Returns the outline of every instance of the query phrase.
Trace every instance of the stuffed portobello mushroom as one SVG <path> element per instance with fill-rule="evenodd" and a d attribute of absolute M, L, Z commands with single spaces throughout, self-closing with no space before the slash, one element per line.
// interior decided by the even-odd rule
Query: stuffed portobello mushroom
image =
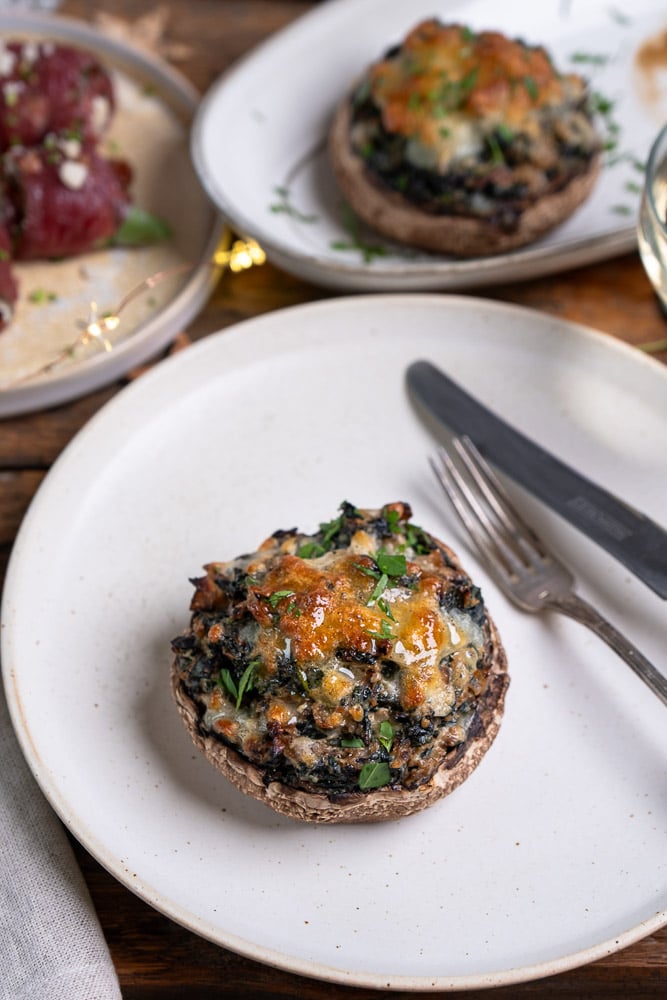
<path fill-rule="evenodd" d="M 344 99 L 335 114 L 329 137 L 330 160 L 341 190 L 357 215 L 384 236 L 422 249 L 461 256 L 474 256 L 504 252 L 531 242 L 567 218 L 589 195 L 597 178 L 602 141 L 596 132 L 586 80 L 576 74 L 560 74 L 546 50 L 492 31 L 473 32 L 467 27 L 431 19 L 418 24 L 407 37 L 367 70 L 351 95 Z"/>
<path fill-rule="evenodd" d="M 256 552 L 205 566 L 205 575 L 194 580 L 190 627 L 173 641 L 172 690 L 181 715 L 196 745 L 238 788 L 283 814 L 307 821 L 331 823 L 386 820 L 414 813 L 452 791 L 477 765 L 499 731 L 508 679 L 504 649 L 478 589 L 464 572 L 452 550 L 412 523 L 410 506 L 397 502 L 376 510 L 360 510 L 344 502 L 338 515 L 312 535 L 293 530 L 275 532 Z"/>

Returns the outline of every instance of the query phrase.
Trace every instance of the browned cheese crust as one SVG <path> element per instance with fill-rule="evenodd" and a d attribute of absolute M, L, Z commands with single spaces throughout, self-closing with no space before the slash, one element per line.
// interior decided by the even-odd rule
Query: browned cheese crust
<path fill-rule="evenodd" d="M 427 807 L 459 786 L 477 766 L 498 734 L 509 680 L 505 653 L 496 628 L 451 549 L 418 528 L 408 528 L 410 512 L 407 504 L 393 504 L 376 511 L 361 511 L 344 504 L 342 516 L 309 537 L 294 531 L 276 533 L 256 552 L 227 564 L 209 564 L 206 577 L 196 582 L 191 628 L 175 641 L 170 683 L 179 713 L 197 748 L 234 786 L 279 813 L 302 821 L 324 823 L 374 822 L 407 816 Z M 252 692 L 239 695 L 244 664 L 239 665 L 229 691 L 202 662 L 216 656 L 219 643 L 235 649 L 232 632 L 237 626 L 246 643 L 244 660 L 265 673 Z M 394 677 L 396 694 L 382 693 L 381 665 L 395 667 L 402 648 L 413 650 Z M 314 718 L 322 728 L 300 765 L 297 724 L 312 735 Z M 325 607 L 327 595 L 338 590 L 345 596 L 333 598 L 317 621 L 325 634 L 315 647 L 309 614 Z M 292 663 L 271 664 L 272 647 L 283 648 L 286 636 L 291 637 Z M 380 787 L 363 788 L 363 773 L 384 766 L 387 775 Z M 263 625 L 252 635 L 245 616 L 248 603 Z M 431 727 L 416 750 L 409 744 L 426 720 Z M 241 578 L 250 577 L 249 595 L 240 600 Z M 343 632 L 331 635 L 327 614 Z M 293 683 L 292 676 L 303 678 L 303 690 Z M 342 786 L 341 773 L 350 774 Z"/>
<path fill-rule="evenodd" d="M 585 81 L 577 75 L 560 76 L 543 48 L 531 47 L 495 32 L 472 33 L 463 27 L 430 20 L 416 27 L 398 48 L 372 67 L 336 110 L 329 134 L 329 157 L 339 187 L 355 213 L 379 233 L 398 242 L 434 252 L 464 257 L 502 253 L 529 244 L 568 218 L 589 196 L 598 177 L 600 140 L 594 130 Z"/>

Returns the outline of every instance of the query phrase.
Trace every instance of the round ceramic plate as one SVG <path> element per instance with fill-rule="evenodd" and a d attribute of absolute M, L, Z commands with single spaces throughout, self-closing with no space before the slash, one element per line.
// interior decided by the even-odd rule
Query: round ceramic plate
<path fill-rule="evenodd" d="M 584 5 L 551 0 L 531 5 L 520 2 L 498 4 L 490 0 L 449 0 L 436 11 L 443 20 L 462 22 L 476 29 L 498 29 L 536 44 L 546 44 L 562 72 L 582 72 L 589 78 L 600 109 L 600 131 L 611 146 L 593 195 L 567 222 L 535 244 L 514 252 L 481 259 L 463 260 L 420 254 L 383 241 L 356 220 L 344 204 L 328 164 L 324 142 L 332 113 L 364 69 L 422 18 L 435 16 L 432 0 L 335 0 L 319 7 L 270 39 L 223 78 L 206 95 L 193 126 L 193 160 L 204 185 L 234 227 L 256 238 L 275 263 L 306 279 L 335 288 L 374 291 L 464 288 L 546 274 L 612 256 L 636 246 L 635 226 L 645 157 L 667 114 L 667 92 L 662 71 L 647 51 L 664 30 L 664 5 L 658 0 L 637 0 L 629 12 L 604 0 L 590 0 Z M 226 155 L 231 141 L 237 154 L 233 159 Z"/>
<path fill-rule="evenodd" d="M 189 148 L 190 124 L 199 100 L 196 90 L 168 65 L 105 35 L 85 24 L 56 16 L 4 11 L 0 16 L 1 38 L 46 38 L 93 51 L 113 75 L 117 105 L 111 128 L 100 144 L 103 152 L 127 158 L 133 169 L 132 193 L 135 204 L 165 219 L 173 236 L 157 246 L 141 248 L 115 248 L 61 261 L 21 263 L 14 268 L 19 284 L 19 298 L 13 320 L 0 335 L 0 418 L 60 403 L 109 383 L 158 353 L 196 314 L 207 300 L 217 274 L 211 262 L 223 230 L 220 219 L 200 186 L 191 163 Z M 98 340 L 69 352 L 94 314 L 115 313 L 128 294 L 133 300 L 119 311 L 120 325 L 109 338 L 113 349 L 107 351 Z M 165 277 L 151 288 L 143 290 L 145 280 L 160 273 Z"/>
<path fill-rule="evenodd" d="M 428 357 L 536 439 L 657 520 L 663 519 L 667 480 L 666 369 L 609 338 L 535 313 L 481 301 L 425 295 L 342 299 L 275 312 L 207 339 L 167 361 L 121 392 L 82 430 L 49 473 L 23 523 L 11 558 L 3 601 L 2 666 L 13 723 L 40 786 L 71 831 L 116 877 L 157 908 L 208 939 L 266 963 L 339 983 L 407 990 L 477 988 L 539 977 L 602 956 L 658 928 L 667 920 L 665 707 L 596 636 L 567 619 L 523 615 L 509 606 L 468 551 L 433 481 L 426 459 L 435 445 L 407 402 L 403 371 L 415 358 Z M 399 499 L 412 503 L 415 521 L 453 544 L 480 585 L 506 645 L 512 679 L 501 734 L 477 770 L 454 794 L 414 817 L 379 825 L 321 827 L 290 821 L 240 794 L 195 750 L 169 696 L 170 642 L 188 623 L 191 583 L 204 563 L 247 552 L 277 528 L 316 529 L 345 500 L 368 508 Z M 522 495 L 518 501 L 577 572 L 582 592 L 665 669 L 665 604 L 612 559 L 538 504 Z"/>

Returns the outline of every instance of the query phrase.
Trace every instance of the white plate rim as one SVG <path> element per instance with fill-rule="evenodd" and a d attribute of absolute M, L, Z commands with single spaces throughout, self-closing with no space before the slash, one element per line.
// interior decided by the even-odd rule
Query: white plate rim
<path fill-rule="evenodd" d="M 385 304 L 389 309 L 398 301 L 419 303 L 427 300 L 461 309 L 479 310 L 492 316 L 533 315 L 538 322 L 546 320 L 612 352 L 667 381 L 667 371 L 658 361 L 589 327 L 546 316 L 526 307 L 466 296 L 411 294 L 395 296 L 376 295 L 338 298 L 297 305 L 243 321 L 222 330 L 152 370 L 141 381 L 126 387 L 89 421 L 58 458 L 40 486 L 21 524 L 7 570 L 0 617 L 5 624 L 0 635 L 3 683 L 12 722 L 24 754 L 45 797 L 76 838 L 119 881 L 159 911 L 200 936 L 258 962 L 319 980 L 362 987 L 425 992 L 490 988 L 538 979 L 569 970 L 617 952 L 667 925 L 667 910 L 659 912 L 613 937 L 556 959 L 492 973 L 452 977 L 394 976 L 388 984 L 386 976 L 356 972 L 348 974 L 338 968 L 289 956 L 228 933 L 221 935 L 217 928 L 163 897 L 158 888 L 127 872 L 117 857 L 110 855 L 97 834 L 79 821 L 67 801 L 63 799 L 24 722 L 19 679 L 13 669 L 3 667 L 11 658 L 11 630 L 6 610 L 20 574 L 26 548 L 30 547 L 32 533 L 47 511 L 50 490 L 57 487 L 82 444 L 95 439 L 99 428 L 142 396 L 149 387 L 171 377 L 188 356 L 218 350 L 221 343 L 239 342 L 246 330 L 282 322 L 297 312 L 315 316 L 323 311 L 337 310 L 342 314 L 351 309 Z"/>

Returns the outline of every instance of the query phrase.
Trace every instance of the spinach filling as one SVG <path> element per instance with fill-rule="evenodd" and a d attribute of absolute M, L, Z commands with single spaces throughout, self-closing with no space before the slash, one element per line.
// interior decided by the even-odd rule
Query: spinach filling
<path fill-rule="evenodd" d="M 442 740 L 454 756 L 465 738 L 475 711 L 475 695 L 483 692 L 487 669 L 482 650 L 469 648 L 475 671 L 465 680 L 450 711 L 439 715 L 424 705 L 405 710 L 400 702 L 401 667 L 392 654 L 395 619 L 386 595 L 399 593 L 409 602 L 420 574 L 407 568 L 418 560 L 435 558 L 444 580 L 435 602 L 456 626 L 469 621 L 479 635 L 488 636 L 485 607 L 479 590 L 452 561 L 448 553 L 428 533 L 410 521 L 407 505 L 391 505 L 374 512 L 361 511 L 344 501 L 336 518 L 320 524 L 318 531 L 308 536 L 294 530 L 274 532 L 275 550 L 284 545 L 300 559 L 308 561 L 349 549 L 359 531 L 376 541 L 375 554 L 351 557 L 351 566 L 368 578 L 364 608 L 374 604 L 384 617 L 385 630 L 371 633 L 375 641 L 366 649 L 344 638 L 331 651 L 336 670 L 349 680 L 349 690 L 332 705 L 322 693 L 331 662 L 297 662 L 281 631 L 286 617 L 297 612 L 293 590 L 276 590 L 265 598 L 260 589 L 265 571 L 247 572 L 257 554 L 248 554 L 228 564 L 211 564 L 206 577 L 193 580 L 196 588 L 190 630 L 172 641 L 185 693 L 200 707 L 200 731 L 226 743 L 262 768 L 265 780 L 335 796 L 387 786 L 412 788 L 429 779 L 424 765 Z M 247 601 L 259 596 L 271 610 L 269 631 L 275 643 L 270 667 L 263 661 L 262 630 Z M 222 718 L 247 728 L 245 739 L 225 728 L 217 730 L 211 703 L 223 704 Z M 437 668 L 450 680 L 459 674 L 446 655 Z M 289 733 L 272 713 L 278 704 L 290 716 Z M 267 556 L 266 567 L 272 566 L 273 555 Z"/>

